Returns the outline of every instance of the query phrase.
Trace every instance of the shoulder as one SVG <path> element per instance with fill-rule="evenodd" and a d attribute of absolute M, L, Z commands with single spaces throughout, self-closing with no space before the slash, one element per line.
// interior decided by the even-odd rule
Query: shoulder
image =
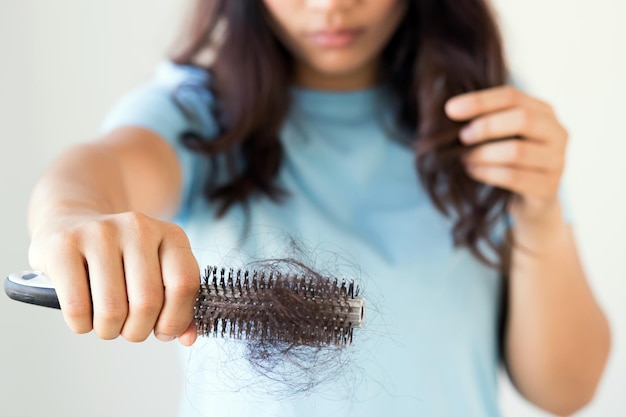
<path fill-rule="evenodd" d="M 196 66 L 177 64 L 171 61 L 167 60 L 159 63 L 156 67 L 152 77 L 144 86 L 171 93 L 177 99 L 196 101 L 201 101 L 205 104 L 213 104 L 214 97 L 210 90 L 211 76 L 208 70 Z"/>
<path fill-rule="evenodd" d="M 114 104 L 107 114 L 100 128 L 101 134 L 124 125 L 139 125 L 156 131 L 167 139 L 173 139 L 184 131 L 191 130 L 205 137 L 215 136 L 218 130 L 213 111 L 215 100 L 210 88 L 211 75 L 207 70 L 194 66 L 177 64 L 169 60 L 164 60 L 157 64 L 152 74 L 145 80 L 121 96 Z"/>
<path fill-rule="evenodd" d="M 181 84 L 190 83 L 205 84 L 210 78 L 208 71 L 199 67 L 190 65 L 178 64 L 170 60 L 163 60 L 157 64 L 152 78 L 154 82 L 164 86 L 177 86 Z"/>

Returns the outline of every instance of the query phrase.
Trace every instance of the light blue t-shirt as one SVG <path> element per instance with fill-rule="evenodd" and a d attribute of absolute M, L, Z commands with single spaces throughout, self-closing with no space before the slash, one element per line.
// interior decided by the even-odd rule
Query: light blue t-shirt
<path fill-rule="evenodd" d="M 265 198 L 252 198 L 246 212 L 237 206 L 221 219 L 215 219 L 216 206 L 204 200 L 201 191 L 208 163 L 179 144 L 179 134 L 191 128 L 210 138 L 218 132 L 210 108 L 215 102 L 209 91 L 187 87 L 204 83 L 206 74 L 197 68 L 175 65 L 165 60 L 152 79 L 125 95 L 106 116 L 101 132 L 132 124 L 152 130 L 175 146 L 184 168 L 184 193 L 177 221 L 185 228 L 200 265 L 220 265 L 237 268 L 252 260 L 305 255 L 311 265 L 358 279 L 368 307 L 364 328 L 355 330 L 353 345 L 345 352 L 351 361 L 347 368 L 337 368 L 335 377 L 308 393 L 292 397 L 273 389 L 273 383 L 251 373 L 236 341 L 203 337 L 193 348 L 183 350 L 186 378 L 180 416 L 353 416 L 488 417 L 499 416 L 497 386 L 499 365 L 497 336 L 500 280 L 497 272 L 476 261 L 467 250 L 454 248 L 451 236 L 451 221 L 439 214 L 418 181 L 412 150 L 391 139 L 392 102 L 382 88 L 343 93 L 293 89 L 293 104 L 280 134 L 285 156 L 276 181 L 290 194 L 280 205 Z M 299 243 L 301 251 L 294 254 L 293 239 Z M 177 89 L 178 107 L 171 97 Z"/>

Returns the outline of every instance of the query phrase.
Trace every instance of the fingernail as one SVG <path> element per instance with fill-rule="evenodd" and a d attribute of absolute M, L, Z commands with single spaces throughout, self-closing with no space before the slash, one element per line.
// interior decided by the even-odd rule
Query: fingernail
<path fill-rule="evenodd" d="M 464 109 L 463 102 L 460 100 L 453 98 L 446 103 L 445 107 L 446 113 L 453 116 L 457 114 L 462 112 Z"/>
<path fill-rule="evenodd" d="M 468 125 L 464 127 L 463 127 L 460 132 L 459 134 L 460 138 L 463 142 L 470 142 L 474 139 L 475 130 L 472 125 Z"/>
<path fill-rule="evenodd" d="M 155 335 L 157 339 L 163 342 L 169 342 L 175 339 L 175 336 L 170 336 L 162 334 L 156 333 Z"/>

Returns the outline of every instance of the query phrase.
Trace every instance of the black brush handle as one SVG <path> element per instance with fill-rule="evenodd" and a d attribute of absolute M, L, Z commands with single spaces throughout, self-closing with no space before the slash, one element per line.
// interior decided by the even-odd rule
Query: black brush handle
<path fill-rule="evenodd" d="M 41 272 L 37 271 L 21 271 L 23 272 L 14 273 L 10 275 L 5 279 L 4 286 L 5 293 L 12 299 L 30 304 L 38 305 L 51 308 L 60 309 L 59 301 L 54 287 L 49 277 Z"/>

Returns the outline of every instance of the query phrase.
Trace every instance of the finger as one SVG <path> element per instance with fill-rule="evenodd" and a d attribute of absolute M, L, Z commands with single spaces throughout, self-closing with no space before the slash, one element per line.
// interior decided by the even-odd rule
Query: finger
<path fill-rule="evenodd" d="M 182 346 L 190 346 L 194 344 L 197 339 L 198 335 L 197 334 L 197 326 L 193 321 L 184 332 L 177 337 Z"/>
<path fill-rule="evenodd" d="M 128 302 L 128 315 L 122 329 L 121 333 L 124 338 L 132 342 L 142 342 L 152 333 L 163 305 L 164 292 L 159 262 L 157 246 L 149 247 L 137 244 L 124 249 L 124 269 Z"/>
<path fill-rule="evenodd" d="M 198 264 L 191 250 L 189 242 L 185 234 L 178 226 L 170 225 L 169 229 L 164 236 L 159 251 L 162 277 L 165 290 L 164 304 L 155 327 L 155 334 L 162 340 L 172 339 L 185 331 L 193 319 L 194 308 L 200 284 Z"/>
<path fill-rule="evenodd" d="M 70 329 L 74 332 L 80 334 L 89 332 L 93 329 L 92 314 L 92 307 L 91 298 L 84 258 L 80 253 L 74 251 L 66 253 L 60 253 L 56 255 L 54 259 L 49 262 L 45 272 L 49 275 L 54 284 L 57 295 L 65 321 Z"/>
<path fill-rule="evenodd" d="M 483 90 L 470 92 L 453 97 L 446 102 L 445 109 L 446 113 L 452 120 L 468 120 L 484 114 L 515 107 L 529 107 L 541 112 L 551 114 L 552 110 L 549 105 L 539 100 L 529 96 L 511 86 L 502 86 Z"/>
<path fill-rule="evenodd" d="M 467 124 L 460 132 L 460 139 L 466 144 L 473 144 L 490 140 L 516 136 L 520 136 L 529 140 L 554 143 L 558 145 L 565 142 L 566 136 L 565 130 L 561 126 L 554 117 L 527 107 L 517 107 L 505 110 L 478 117 Z"/>
<path fill-rule="evenodd" d="M 118 248 L 105 243 L 92 248 L 86 251 L 93 308 L 93 328 L 99 338 L 107 340 L 113 339 L 119 336 L 128 313 L 128 304 L 121 253 Z M 101 239 L 92 239 L 98 242 L 109 242 L 112 240 L 107 238 Z"/>
<path fill-rule="evenodd" d="M 550 147 L 538 143 L 520 139 L 505 140 L 485 143 L 468 150 L 463 159 L 465 164 L 472 165 L 507 166 L 517 168 L 522 168 L 543 171 L 552 171 L 556 172 L 561 170 L 563 163 L 561 154 L 554 152 Z"/>
<path fill-rule="evenodd" d="M 500 166 L 476 165 L 467 165 L 467 170 L 469 175 L 476 180 L 490 185 L 508 190 L 527 198 L 530 197 L 540 199 L 551 199 L 556 193 L 559 175 L 548 175 L 542 172 L 519 168 Z"/>

